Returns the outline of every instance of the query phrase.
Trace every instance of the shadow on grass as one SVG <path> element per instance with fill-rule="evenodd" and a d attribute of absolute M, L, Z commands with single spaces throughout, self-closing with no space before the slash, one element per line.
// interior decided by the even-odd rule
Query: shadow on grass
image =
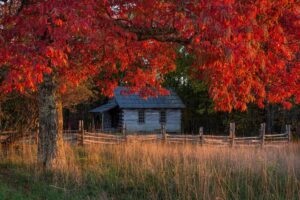
<path fill-rule="evenodd" d="M 60 179 L 59 177 L 55 177 L 54 173 L 42 173 L 38 174 L 34 173 L 31 168 L 28 171 L 28 166 L 21 165 L 9 163 L 0 163 L 0 199 L 3 200 L 42 200 L 47 199 L 47 200 L 70 199 L 74 200 L 89 199 L 107 199 L 105 193 L 101 192 L 100 187 L 84 187 L 84 184 L 81 188 L 77 183 L 68 182 L 68 184 L 63 184 L 59 183 Z"/>

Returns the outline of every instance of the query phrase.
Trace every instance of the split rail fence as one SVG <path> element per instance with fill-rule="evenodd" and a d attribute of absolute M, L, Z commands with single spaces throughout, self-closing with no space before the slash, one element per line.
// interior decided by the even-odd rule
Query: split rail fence
<path fill-rule="evenodd" d="M 266 134 L 266 124 L 262 122 L 259 132 L 259 136 L 243 137 L 236 137 L 235 123 L 230 123 L 229 135 L 208 135 L 204 134 L 203 127 L 200 127 L 198 135 L 189 135 L 167 134 L 166 131 L 165 126 L 162 125 L 161 129 L 159 134 L 134 135 L 130 135 L 126 133 L 126 127 L 124 126 L 122 130 L 122 134 L 119 135 L 103 133 L 90 132 L 83 129 L 83 124 L 81 121 L 79 130 L 71 131 L 65 131 L 65 140 L 72 142 L 76 142 L 81 145 L 98 144 L 121 144 L 127 142 L 158 142 L 172 144 L 182 144 L 189 143 L 203 145 L 227 145 L 231 146 L 254 145 L 262 146 L 267 145 L 288 144 L 292 138 L 290 125 L 286 125 L 286 129 L 284 133 L 280 134 Z M 71 136 L 66 136 L 69 134 Z"/>
<path fill-rule="evenodd" d="M 292 138 L 290 125 L 286 125 L 286 129 L 284 133 L 280 134 L 266 134 L 266 124 L 262 122 L 258 136 L 244 137 L 236 137 L 235 123 L 230 123 L 230 129 L 228 135 L 208 135 L 204 134 L 203 127 L 200 127 L 198 135 L 186 135 L 170 134 L 166 133 L 165 125 L 162 125 L 161 129 L 159 134 L 135 135 L 131 135 L 127 134 L 125 125 L 122 129 L 122 133 L 118 135 L 114 134 L 91 132 L 84 130 L 83 121 L 79 121 L 79 130 L 65 130 L 63 136 L 64 140 L 71 143 L 80 145 L 99 144 L 99 145 L 104 144 L 111 145 L 134 142 L 160 142 L 164 144 L 184 144 L 189 143 L 203 145 L 213 145 L 234 146 L 253 145 L 262 146 L 269 145 L 288 144 Z M 33 143 L 37 142 L 37 135 L 36 131 L 31 133 L 24 134 L 16 134 L 20 141 Z M 0 135 L 0 143 L 8 142 L 14 139 L 10 138 L 15 134 L 12 132 L 2 132 Z"/>

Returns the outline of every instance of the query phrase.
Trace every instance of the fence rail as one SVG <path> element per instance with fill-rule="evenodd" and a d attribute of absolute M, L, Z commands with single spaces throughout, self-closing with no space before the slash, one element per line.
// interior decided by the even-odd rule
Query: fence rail
<path fill-rule="evenodd" d="M 172 144 L 182 144 L 189 143 L 203 145 L 227 145 L 231 146 L 254 145 L 258 145 L 262 146 L 272 144 L 286 144 L 291 142 L 291 129 L 290 125 L 286 125 L 286 129 L 285 133 L 279 134 L 265 134 L 265 123 L 261 124 L 260 132 L 258 136 L 244 137 L 236 137 L 235 128 L 235 124 L 233 123 L 230 124 L 230 128 L 229 135 L 205 135 L 202 126 L 199 130 L 199 135 L 187 135 L 167 134 L 164 126 L 161 127 L 161 134 L 133 135 L 128 135 L 126 132 L 126 126 L 124 126 L 121 135 L 108 134 L 108 133 L 91 132 L 85 131 L 83 127 L 83 123 L 81 122 L 78 130 L 65 130 L 63 133 L 63 138 L 66 142 L 75 143 L 80 145 L 99 144 L 107 144 L 109 145 L 120 144 L 128 142 L 158 142 Z M 23 134 L 23 137 L 18 136 L 20 141 L 25 142 L 30 142 L 32 143 L 37 142 L 37 133 L 31 133 Z M 16 132 L 12 131 L 5 132 L 0 132 L 0 143 L 3 143 L 7 140 L 11 139 Z"/>
<path fill-rule="evenodd" d="M 183 144 L 188 143 L 206 145 L 227 145 L 231 146 L 254 145 L 258 145 L 262 146 L 272 144 L 286 144 L 291 141 L 291 136 L 290 125 L 287 125 L 285 133 L 279 134 L 265 134 L 265 123 L 261 124 L 260 132 L 258 136 L 244 137 L 236 137 L 235 128 L 235 124 L 231 122 L 230 127 L 229 135 L 206 135 L 203 131 L 203 126 L 199 130 L 199 135 L 189 135 L 167 134 L 164 126 L 161 127 L 161 134 L 133 135 L 128 135 L 126 132 L 126 126 L 124 126 L 121 135 L 116 135 L 104 133 L 94 132 L 90 132 L 84 131 L 81 125 L 78 131 L 77 129 L 76 138 L 73 138 L 73 142 L 84 145 L 93 144 L 121 144 L 127 142 L 159 142 L 171 144 Z"/>

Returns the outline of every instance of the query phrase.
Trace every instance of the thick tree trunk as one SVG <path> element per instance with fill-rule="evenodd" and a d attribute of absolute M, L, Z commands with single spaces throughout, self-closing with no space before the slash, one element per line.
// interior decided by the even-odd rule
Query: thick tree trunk
<path fill-rule="evenodd" d="M 61 168 L 65 163 L 65 158 L 63 146 L 62 129 L 63 129 L 62 108 L 61 100 L 55 95 L 56 91 L 55 83 L 54 83 L 52 75 L 44 75 L 44 81 L 39 87 L 39 126 L 38 149 L 38 162 L 46 169 Z"/>
<path fill-rule="evenodd" d="M 56 105 L 58 116 L 58 136 L 57 147 L 58 145 L 57 154 L 56 163 L 59 168 L 61 169 L 65 169 L 66 165 L 66 158 L 64 148 L 63 131 L 63 105 L 60 96 L 57 96 L 56 101 Z"/>

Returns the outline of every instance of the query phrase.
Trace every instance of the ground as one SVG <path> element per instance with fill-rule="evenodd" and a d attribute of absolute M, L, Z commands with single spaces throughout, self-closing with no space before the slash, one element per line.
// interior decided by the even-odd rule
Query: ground
<path fill-rule="evenodd" d="M 300 144 L 295 144 L 287 146 L 258 148 L 252 147 L 233 148 L 225 147 L 204 147 L 193 145 L 164 145 L 156 143 L 142 144 L 133 144 L 110 146 L 94 146 L 78 147 L 66 145 L 68 165 L 66 169 L 44 172 L 39 169 L 35 162 L 36 147 L 23 145 L 12 148 L 9 155 L 0 159 L 0 199 L 70 199 L 74 200 L 79 199 L 273 199 L 300 199 Z"/>

